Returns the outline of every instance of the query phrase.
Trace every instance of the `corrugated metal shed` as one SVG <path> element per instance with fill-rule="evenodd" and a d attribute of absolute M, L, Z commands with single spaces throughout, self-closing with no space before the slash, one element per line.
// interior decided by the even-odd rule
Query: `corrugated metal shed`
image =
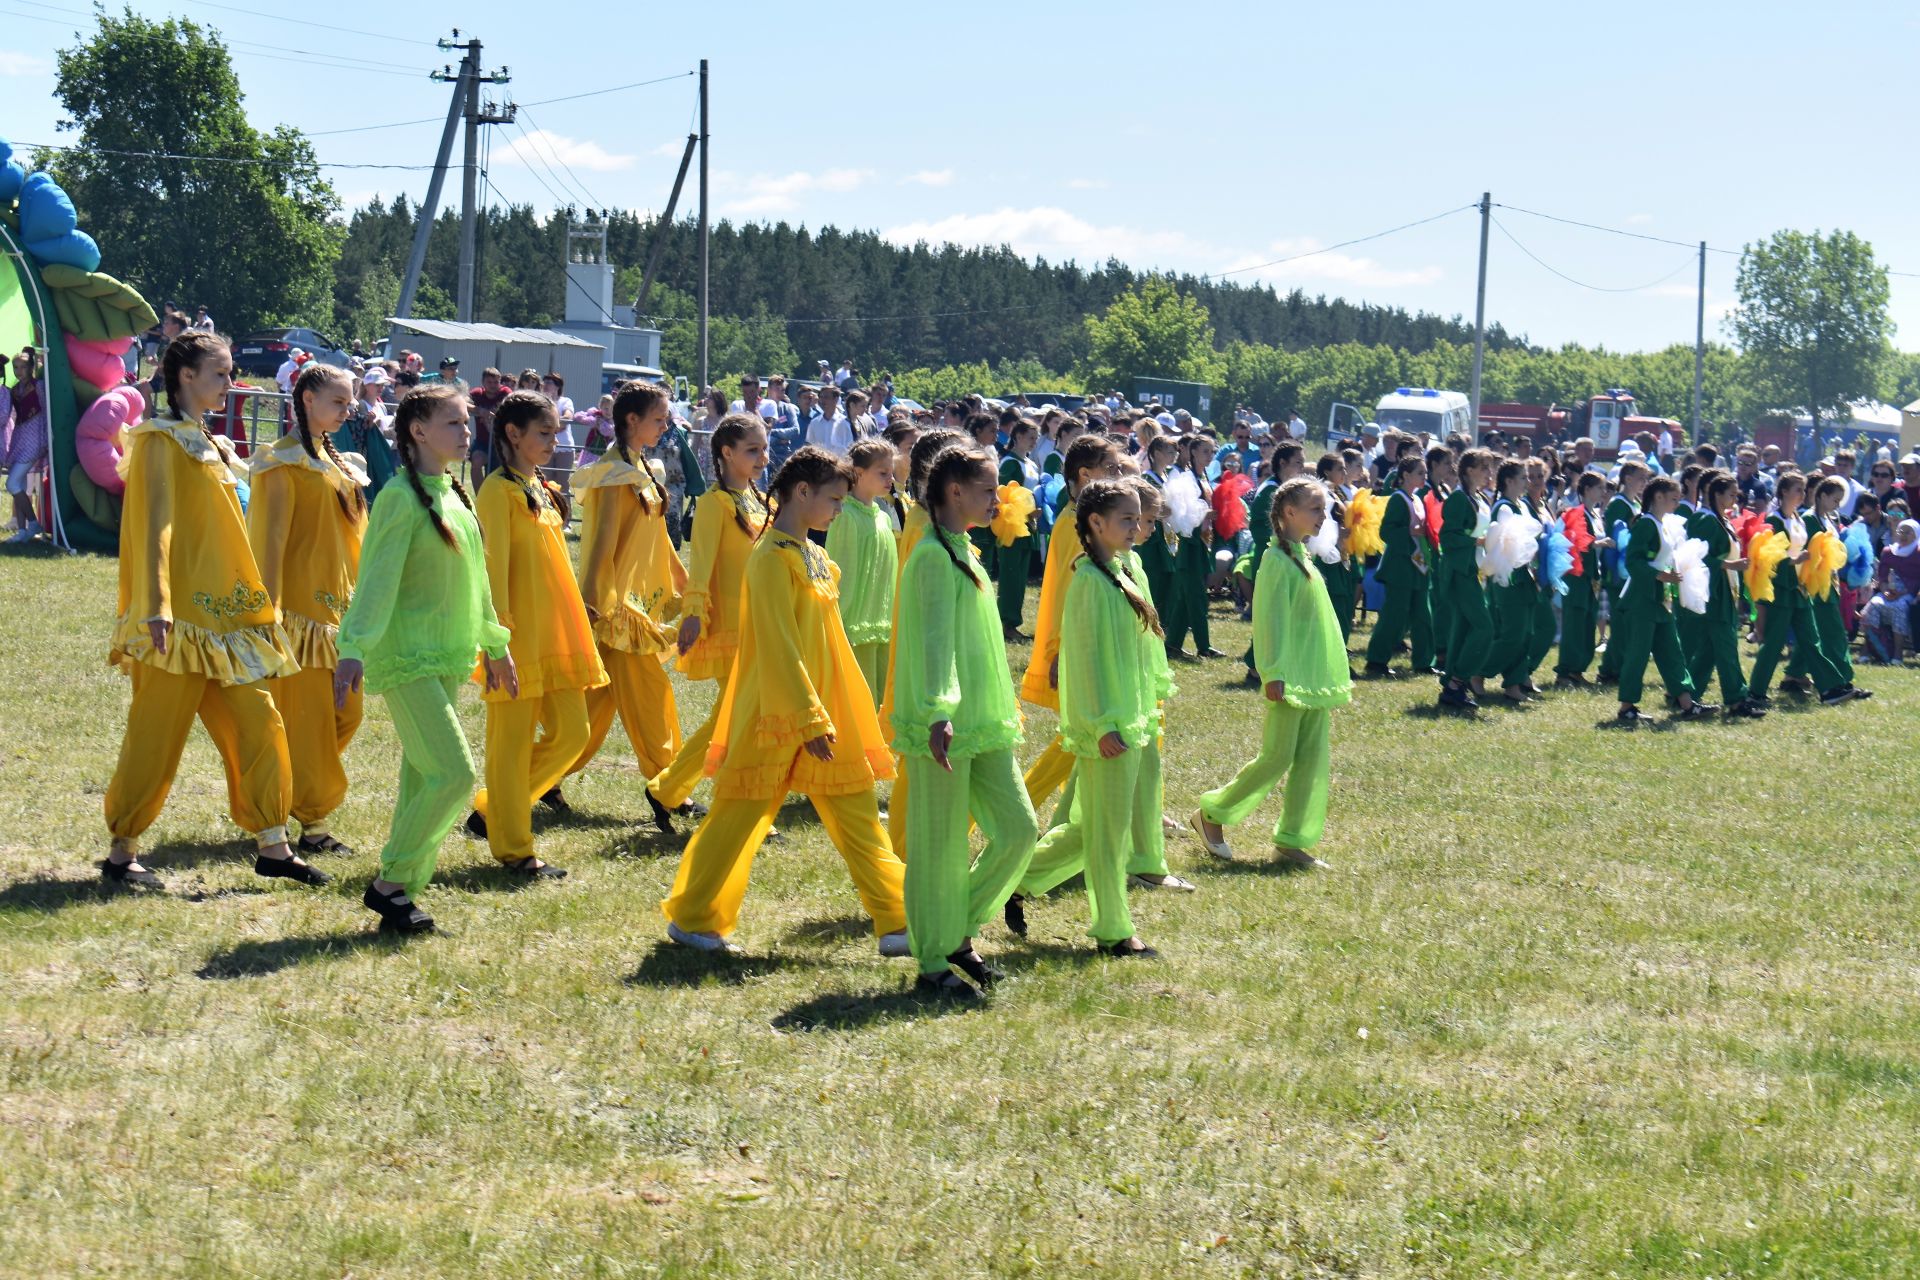
<path fill-rule="evenodd" d="M 477 386 L 484 367 L 498 367 L 509 379 L 524 369 L 561 375 L 568 395 L 582 407 L 590 407 L 600 395 L 601 367 L 606 358 L 604 347 L 551 329 L 516 328 L 486 323 L 465 323 L 413 318 L 389 318 L 391 352 L 410 347 L 422 356 L 427 373 L 434 372 L 442 358 L 450 355 L 459 360 L 461 378 Z"/>
<path fill-rule="evenodd" d="M 484 323 L 465 323 L 413 318 L 389 318 L 390 325 L 421 335 L 452 341 L 484 341 L 502 343 L 530 343 L 543 345 L 584 346 L 596 345 L 574 336 L 550 329 L 516 328 Z"/>

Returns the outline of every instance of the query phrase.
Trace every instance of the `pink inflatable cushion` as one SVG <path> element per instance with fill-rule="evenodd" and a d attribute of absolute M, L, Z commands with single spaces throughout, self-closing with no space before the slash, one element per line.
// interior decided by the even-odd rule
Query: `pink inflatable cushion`
<path fill-rule="evenodd" d="M 73 375 L 99 387 L 111 388 L 123 383 L 126 377 L 126 370 L 123 358 L 132 343 L 132 338 L 109 339 L 85 341 L 68 334 L 64 339 Z"/>
<path fill-rule="evenodd" d="M 125 482 L 119 469 L 124 450 L 123 431 L 140 423 L 144 412 L 144 400 L 136 387 L 118 386 L 108 390 L 86 410 L 76 426 L 76 451 L 87 476 L 104 491 L 117 495 L 124 492 Z"/>

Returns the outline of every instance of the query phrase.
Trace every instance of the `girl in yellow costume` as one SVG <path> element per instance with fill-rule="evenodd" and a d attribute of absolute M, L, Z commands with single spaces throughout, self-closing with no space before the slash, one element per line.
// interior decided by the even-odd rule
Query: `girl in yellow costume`
<path fill-rule="evenodd" d="M 683 853 L 671 894 L 661 905 L 672 941 L 706 951 L 734 951 L 727 937 L 734 929 L 754 858 L 788 792 L 806 793 L 848 867 L 880 941 L 881 955 L 909 954 L 903 899 L 904 865 L 894 856 L 878 818 L 874 781 L 893 774 L 891 759 L 837 611 L 837 572 L 822 550 L 809 544 L 807 534 L 828 528 L 850 484 L 844 463 L 823 449 L 807 445 L 785 462 L 772 490 L 779 514 L 748 560 L 741 603 L 743 621 L 739 653 L 720 708 L 706 769 L 715 777 L 714 806 Z"/>
<path fill-rule="evenodd" d="M 295 849 L 302 855 L 353 853 L 328 831 L 327 819 L 344 800 L 349 786 L 342 759 L 362 720 L 362 696 L 356 689 L 337 707 L 333 689 L 339 623 L 354 593 L 366 520 L 365 473 L 337 452 L 330 439 L 353 406 L 352 380 L 343 370 L 313 360 L 295 382 L 292 398 L 293 431 L 252 458 L 247 529 L 264 588 L 280 611 L 300 672 L 268 682 L 286 730 L 292 769 L 292 816 L 302 827 Z"/>
<path fill-rule="evenodd" d="M 662 810 L 698 818 L 707 810 L 688 799 L 700 779 L 719 718 L 741 636 L 740 603 L 746 562 L 768 521 L 768 509 L 756 483 L 767 467 L 768 434 L 758 415 L 741 413 L 723 417 L 710 442 L 716 486 L 701 496 L 695 507 L 680 626 L 676 642 L 680 669 L 688 679 L 717 681 L 713 704 L 705 721 L 684 741 L 670 763 L 650 780 L 646 792 L 662 830 L 671 830 Z"/>
<path fill-rule="evenodd" d="M 1076 501 L 1080 489 L 1095 479 L 1114 478 L 1120 474 L 1118 447 L 1104 435 L 1088 434 L 1075 439 L 1067 452 L 1063 467 L 1069 499 L 1056 517 L 1049 543 L 1035 622 L 1031 658 L 1020 687 L 1020 695 L 1027 703 L 1059 712 L 1059 659 L 1062 615 L 1073 563 L 1082 554 L 1076 527 Z M 1066 781 L 1073 769 L 1074 757 L 1064 749 L 1058 732 L 1026 771 L 1025 780 L 1030 800 L 1036 808 Z"/>
<path fill-rule="evenodd" d="M 492 602 L 499 622 L 511 632 L 510 649 L 518 676 L 518 692 L 490 686 L 483 696 L 487 706 L 485 786 L 476 794 L 468 831 L 488 840 L 495 859 L 520 875 L 558 879 L 567 873 L 535 857 L 531 817 L 532 802 L 557 784 L 584 749 L 590 736 L 585 691 L 608 683 L 565 544 L 564 527 L 571 507 L 563 490 L 540 476 L 539 468 L 551 459 L 560 427 L 552 403 L 538 392 L 509 394 L 494 415 L 491 456 L 495 466 L 476 494 L 475 511 L 482 533 Z M 476 683 L 487 679 L 484 665 L 474 672 Z"/>
<path fill-rule="evenodd" d="M 257 842 L 256 874 L 323 886 L 330 878 L 290 852 L 285 826 L 290 806 L 290 768 L 284 726 L 264 682 L 299 670 L 253 557 L 237 495 L 237 458 L 199 424 L 203 415 L 223 406 L 233 373 L 227 343 L 210 333 L 190 332 L 172 341 L 163 357 L 162 374 L 173 416 L 144 423 L 128 433 L 119 564 L 118 613 L 108 660 L 128 672 L 134 684 L 127 730 L 103 807 L 113 844 L 101 871 L 108 881 L 157 889 L 161 881 L 138 860 L 137 840 L 161 812 L 196 714 L 206 727 L 225 763 L 231 815 Z"/>
<path fill-rule="evenodd" d="M 676 641 L 670 622 L 678 614 L 688 575 L 671 545 L 667 523 L 668 492 L 641 452 L 656 445 L 668 425 L 668 398 L 664 387 L 642 383 L 623 388 L 613 404 L 615 445 L 597 462 L 574 472 L 571 480 L 582 511 L 581 586 L 599 655 L 610 681 L 585 695 L 590 728 L 586 748 L 569 772 L 584 768 L 604 744 L 617 708 L 643 776 L 650 778 L 669 765 L 681 745 L 675 697 L 663 663 Z M 649 795 L 656 823 L 664 832 L 672 829 L 666 810 Z"/>

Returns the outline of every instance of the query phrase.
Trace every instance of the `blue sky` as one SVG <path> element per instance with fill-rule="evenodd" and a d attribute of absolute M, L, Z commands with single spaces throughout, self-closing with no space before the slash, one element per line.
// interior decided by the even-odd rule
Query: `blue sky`
<path fill-rule="evenodd" d="M 1871 241 L 1884 264 L 1917 277 L 1892 280 L 1898 346 L 1920 349 L 1920 227 L 1907 79 L 1920 42 L 1920 9 L 1895 3 L 1529 4 L 1038 3 L 616 6 L 578 3 L 359 6 L 341 10 L 345 30 L 204 0 L 133 0 L 148 15 L 179 14 L 220 28 L 229 40 L 255 122 L 327 131 L 444 115 L 449 91 L 423 74 L 450 58 L 431 46 L 453 21 L 485 40 L 489 65 L 511 67 L 511 96 L 528 103 L 712 66 L 713 202 L 717 215 L 875 228 L 892 238 L 1011 244 L 1022 253 L 1207 273 L 1251 267 L 1469 205 L 1488 189 L 1498 203 L 1489 272 L 1489 317 L 1536 340 L 1644 349 L 1693 338 L 1695 269 L 1691 249 L 1581 230 L 1519 209 L 1730 250 L 1781 227 L 1852 229 Z M 663 205 L 692 115 L 695 81 L 685 76 L 659 85 L 527 108 L 516 127 L 494 130 L 490 180 L 504 199 L 550 207 L 572 187 L 581 203 L 648 209 Z M 1407 232 L 1232 277 L 1471 318 L 1477 234 L 1475 215 L 1460 211 Z M 53 140 L 52 54 L 90 23 L 83 0 L 0 0 L 0 136 Z M 430 163 L 439 122 L 315 137 L 320 159 L 345 164 Z M 424 172 L 328 169 L 344 201 L 425 189 Z M 1709 335 L 1732 301 L 1736 257 L 1715 252 L 1708 259 Z"/>

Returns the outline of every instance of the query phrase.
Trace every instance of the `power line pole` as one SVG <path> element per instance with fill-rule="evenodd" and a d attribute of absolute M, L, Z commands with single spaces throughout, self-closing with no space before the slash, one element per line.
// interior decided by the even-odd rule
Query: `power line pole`
<path fill-rule="evenodd" d="M 699 319 L 698 324 L 699 370 L 699 395 L 704 395 L 709 382 L 709 326 L 710 280 L 709 195 L 708 60 L 702 58 L 699 69 L 699 137 L 700 141 L 699 246 Z"/>
<path fill-rule="evenodd" d="M 1484 193 L 1479 206 L 1481 215 L 1474 342 L 1471 384 L 1471 409 L 1473 440 L 1477 445 L 1480 435 L 1480 411 L 1482 399 L 1482 380 L 1484 351 L 1486 283 L 1491 207 L 1490 193 Z"/>
<path fill-rule="evenodd" d="M 512 123 L 517 109 L 510 103 L 500 108 L 480 101 L 479 86 L 483 84 L 503 84 L 511 81 L 506 67 L 484 75 L 480 69 L 481 42 L 476 38 L 466 42 L 467 54 L 461 69 L 467 83 L 466 100 L 461 230 L 456 317 L 461 322 L 472 322 L 474 305 L 478 187 L 478 133 L 480 125 Z"/>
<path fill-rule="evenodd" d="M 1700 443 L 1703 429 L 1702 418 L 1704 372 L 1704 301 L 1706 278 L 1706 241 L 1699 242 L 1699 253 L 1694 374 L 1692 406 L 1691 439 L 1694 444 Z"/>
<path fill-rule="evenodd" d="M 433 73 L 431 78 L 437 81 L 454 83 L 455 87 L 436 157 L 434 169 L 424 201 L 419 208 L 419 220 L 411 248 L 396 313 L 401 318 L 411 317 L 413 307 L 452 149 L 456 128 L 466 108 L 468 86 L 466 62 L 464 58 L 459 73 L 447 66 Z M 443 41 L 442 48 L 450 47 Z"/>

